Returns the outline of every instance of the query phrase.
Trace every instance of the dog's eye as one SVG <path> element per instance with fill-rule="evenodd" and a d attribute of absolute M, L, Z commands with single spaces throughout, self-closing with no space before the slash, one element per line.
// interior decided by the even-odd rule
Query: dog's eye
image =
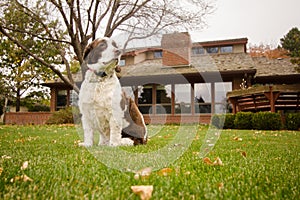
<path fill-rule="evenodd" d="M 115 41 L 112 41 L 112 45 L 116 48 L 118 48 L 118 47 Z"/>
<path fill-rule="evenodd" d="M 99 44 L 99 47 L 106 47 L 106 43 L 104 42 L 103 42 Z"/>

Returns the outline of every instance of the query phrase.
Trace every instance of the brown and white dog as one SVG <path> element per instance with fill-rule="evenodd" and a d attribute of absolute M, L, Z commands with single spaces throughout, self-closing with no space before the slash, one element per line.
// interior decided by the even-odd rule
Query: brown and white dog
<path fill-rule="evenodd" d="M 111 38 L 104 38 L 102 39 L 97 39 L 87 46 L 84 53 L 84 61 L 88 68 L 83 82 L 80 89 L 79 98 L 79 108 L 82 115 L 82 122 L 84 133 L 84 142 L 79 144 L 82 146 L 92 146 L 94 139 L 94 133 L 99 131 L 100 135 L 99 145 L 108 145 L 112 146 L 127 145 L 146 144 L 147 140 L 147 131 L 142 114 L 139 111 L 136 105 L 132 99 L 127 97 L 123 92 L 115 71 L 121 55 L 121 53 L 116 44 Z"/>

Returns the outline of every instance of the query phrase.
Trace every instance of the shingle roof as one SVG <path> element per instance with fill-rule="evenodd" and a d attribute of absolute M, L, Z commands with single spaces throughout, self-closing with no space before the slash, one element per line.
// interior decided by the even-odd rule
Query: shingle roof
<path fill-rule="evenodd" d="M 247 70 L 256 69 L 257 71 L 256 76 L 281 75 L 293 74 L 297 74 L 293 64 L 291 64 L 288 58 L 280 59 L 270 59 L 263 57 L 256 58 L 252 58 L 249 54 L 245 53 L 234 53 L 230 54 L 219 54 L 211 55 L 191 56 L 191 66 L 176 66 L 172 67 L 164 66 L 163 67 L 161 59 L 148 60 L 132 65 L 122 67 L 121 77 L 122 76 L 126 77 L 131 76 L 144 76 L 157 75 L 176 74 L 181 73 L 186 74 L 191 73 L 223 71 L 230 71 Z"/>

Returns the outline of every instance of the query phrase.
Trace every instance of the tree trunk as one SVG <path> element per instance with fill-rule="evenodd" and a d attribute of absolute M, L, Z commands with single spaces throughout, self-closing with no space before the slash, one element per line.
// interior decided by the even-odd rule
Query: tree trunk
<path fill-rule="evenodd" d="M 16 104 L 16 112 L 19 112 L 20 110 L 20 105 L 21 101 L 20 103 L 21 99 L 20 90 L 18 87 L 17 91 Z"/>

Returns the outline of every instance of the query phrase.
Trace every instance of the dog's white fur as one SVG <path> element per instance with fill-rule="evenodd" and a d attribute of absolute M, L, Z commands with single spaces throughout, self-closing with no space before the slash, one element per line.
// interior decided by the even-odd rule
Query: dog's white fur
<path fill-rule="evenodd" d="M 89 69 L 86 73 L 85 78 L 81 86 L 79 96 L 79 106 L 82 116 L 82 122 L 84 133 L 84 142 L 79 145 L 84 146 L 93 146 L 94 132 L 99 131 L 100 135 L 99 145 L 108 145 L 112 146 L 127 145 L 133 145 L 133 140 L 126 138 L 122 138 L 121 134 L 122 130 L 122 127 L 126 127 L 130 124 L 124 119 L 124 107 L 123 110 L 120 104 L 122 97 L 122 89 L 114 68 L 104 72 L 108 75 L 104 77 L 98 76 L 94 73 L 101 71 L 105 66 L 107 67 L 110 62 L 120 58 L 120 53 L 113 41 L 109 38 L 105 38 L 94 41 L 96 47 L 100 48 L 101 54 L 95 63 L 86 61 Z M 98 47 L 101 43 L 102 39 L 107 44 L 105 48 Z M 91 54 L 100 53 L 98 52 L 92 52 L 94 47 L 90 46 Z M 91 59 L 89 57 L 85 60 Z"/>

